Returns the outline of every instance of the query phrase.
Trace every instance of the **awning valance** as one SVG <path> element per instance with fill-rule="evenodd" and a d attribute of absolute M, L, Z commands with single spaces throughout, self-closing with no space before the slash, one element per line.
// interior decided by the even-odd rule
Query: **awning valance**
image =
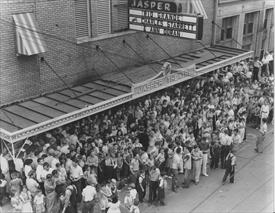
<path fill-rule="evenodd" d="M 28 56 L 41 53 L 46 52 L 46 45 L 42 35 L 40 34 L 38 29 L 38 25 L 33 14 L 31 13 L 26 13 L 22 14 L 12 15 L 15 23 L 16 28 L 17 50 L 18 54 L 22 55 L 26 55 Z"/>
<path fill-rule="evenodd" d="M 202 15 L 204 19 L 207 19 L 208 18 L 206 12 L 202 3 L 201 0 L 191 0 L 192 5 L 196 13 Z"/>

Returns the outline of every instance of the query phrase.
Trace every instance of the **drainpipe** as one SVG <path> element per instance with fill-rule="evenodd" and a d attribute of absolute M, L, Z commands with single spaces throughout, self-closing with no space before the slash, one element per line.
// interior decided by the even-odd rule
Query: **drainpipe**
<path fill-rule="evenodd" d="M 216 32 L 217 28 L 215 24 L 213 23 L 216 23 L 217 17 L 218 4 L 218 0 L 214 0 L 214 9 L 213 16 L 212 29 L 212 33 L 211 46 L 214 46 L 216 43 L 216 34 L 217 34 Z"/>

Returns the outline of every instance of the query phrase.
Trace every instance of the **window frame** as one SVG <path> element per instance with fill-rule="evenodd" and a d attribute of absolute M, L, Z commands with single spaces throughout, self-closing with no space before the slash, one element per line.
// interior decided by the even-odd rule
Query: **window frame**
<path fill-rule="evenodd" d="M 224 41 L 229 40 L 233 38 L 233 24 L 235 16 L 230 16 L 232 17 L 226 17 L 222 19 L 222 23 L 221 36 L 221 41 Z M 231 31 L 229 35 L 228 32 L 230 31 Z"/>
<path fill-rule="evenodd" d="M 253 12 L 245 14 L 245 17 L 243 31 L 243 35 L 245 36 L 253 34 L 254 28 L 254 20 L 256 13 L 257 12 Z"/>

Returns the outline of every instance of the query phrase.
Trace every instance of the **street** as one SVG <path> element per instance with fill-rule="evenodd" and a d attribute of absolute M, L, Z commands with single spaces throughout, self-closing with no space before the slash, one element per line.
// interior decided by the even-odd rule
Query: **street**
<path fill-rule="evenodd" d="M 274 167 L 273 162 L 273 151 L 274 147 L 273 143 L 274 139 L 273 134 L 273 127 L 270 127 L 265 140 L 263 154 L 257 154 L 254 150 L 257 130 L 251 129 L 249 128 L 247 132 L 247 140 L 241 147 L 237 155 L 237 163 L 235 180 L 235 184 L 231 184 L 228 182 L 224 185 L 222 185 L 222 178 L 224 174 L 224 170 L 218 169 L 208 171 L 209 177 L 201 177 L 199 185 L 192 184 L 189 189 L 180 189 L 177 193 L 173 193 L 169 188 L 166 200 L 166 206 L 156 207 L 143 204 L 142 213 L 182 213 L 189 212 L 200 213 L 209 212 L 213 213 L 230 212 L 242 213 L 247 212 L 251 213 L 254 212 L 261 213 L 273 212 L 273 189 L 274 185 L 273 178 Z"/>

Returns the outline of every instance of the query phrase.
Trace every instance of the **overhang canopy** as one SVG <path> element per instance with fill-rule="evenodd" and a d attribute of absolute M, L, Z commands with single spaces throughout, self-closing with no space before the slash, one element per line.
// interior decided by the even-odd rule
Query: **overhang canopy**
<path fill-rule="evenodd" d="M 8 142 L 13 143 L 50 130 L 114 107 L 148 94 L 168 87 L 226 66 L 230 65 L 253 56 L 254 52 L 220 46 L 213 46 L 181 54 L 175 57 L 156 62 L 127 70 L 123 73 L 116 73 L 102 77 L 102 79 L 94 81 L 78 86 L 62 90 L 35 98 L 6 106 L 0 107 L 0 138 Z M 163 62 L 170 62 L 175 72 L 171 74 L 169 81 L 165 81 L 161 80 L 152 90 L 143 92 L 136 93 L 131 87 L 140 85 L 148 82 L 148 79 L 157 80 L 164 77 L 158 73 L 162 71 Z M 176 74 L 176 78 L 171 76 Z M 129 80 L 130 78 L 134 85 Z"/>

